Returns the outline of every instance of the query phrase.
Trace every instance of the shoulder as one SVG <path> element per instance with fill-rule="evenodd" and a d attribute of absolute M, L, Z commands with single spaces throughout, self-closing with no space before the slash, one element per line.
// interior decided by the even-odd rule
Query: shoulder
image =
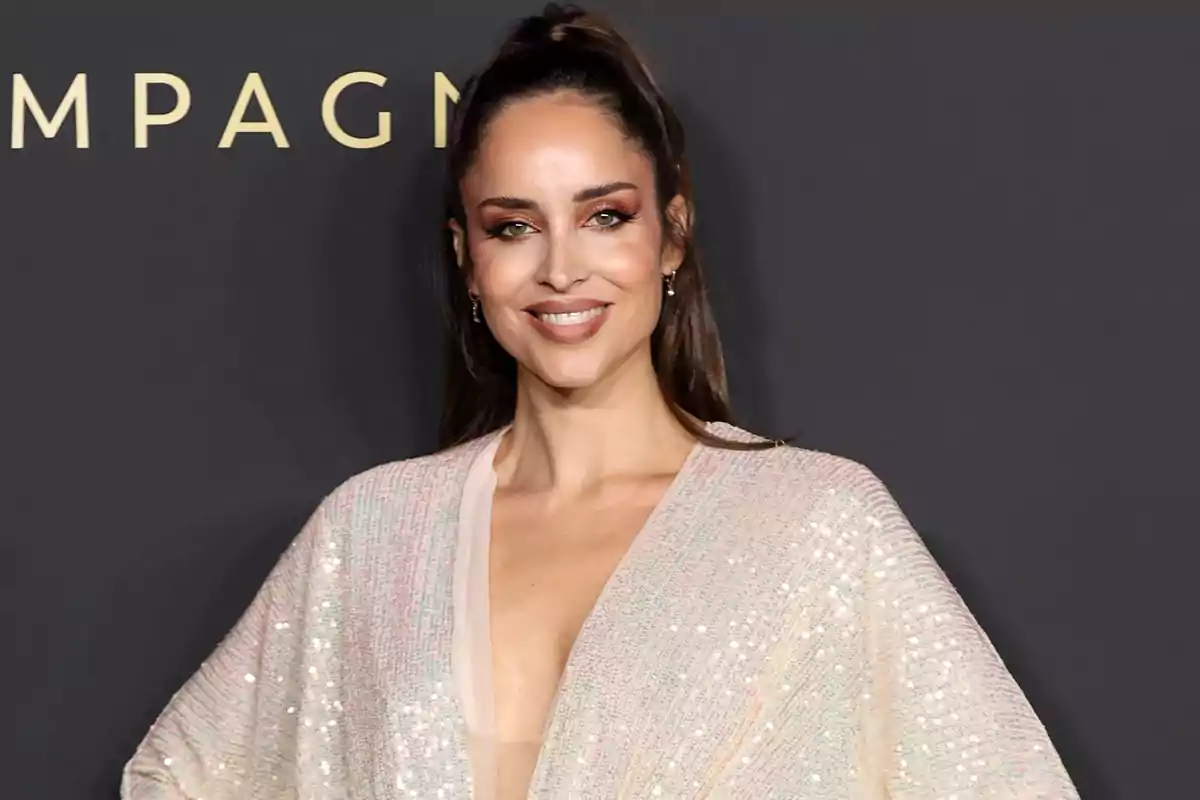
<path fill-rule="evenodd" d="M 472 462 L 490 439 L 490 434 L 462 444 L 432 453 L 381 463 L 347 477 L 324 497 L 317 512 L 328 521 L 345 524 L 372 512 L 406 507 L 418 503 L 434 505 L 456 499 Z"/>
<path fill-rule="evenodd" d="M 842 547 L 848 564 L 856 550 L 868 561 L 877 557 L 891 563 L 903 557 L 911 564 L 926 564 L 931 561 L 922 540 L 886 483 L 865 463 L 839 454 L 787 444 L 771 448 L 748 451 L 726 451 L 721 457 L 730 463 L 727 475 L 736 476 L 721 493 L 732 503 L 746 509 L 746 514 L 753 519 L 772 520 L 779 526 L 765 525 L 766 530 L 784 530 L 789 541 L 795 530 L 804 528 Z M 744 432 L 733 428 L 735 435 Z"/>
<path fill-rule="evenodd" d="M 724 450 L 719 457 L 727 461 L 731 473 L 740 475 L 739 490 L 762 501 L 802 506 L 809 515 L 819 511 L 840 516 L 854 514 L 869 516 L 883 513 L 895 507 L 895 501 L 888 487 L 869 465 L 841 454 L 793 444 L 781 444 L 774 447 L 750 450 Z M 709 426 L 709 431 L 722 438 L 739 442 L 764 441 L 763 437 L 724 422 Z"/>
<path fill-rule="evenodd" d="M 793 444 L 782 443 L 776 446 L 750 450 L 726 450 L 726 457 L 744 470 L 749 470 L 761 481 L 779 484 L 801 484 L 850 493 L 870 493 L 882 487 L 882 481 L 869 466 L 862 462 L 840 454 Z M 709 426 L 709 431 L 720 438 L 736 442 L 770 441 L 767 438 L 728 423 L 717 423 Z"/>

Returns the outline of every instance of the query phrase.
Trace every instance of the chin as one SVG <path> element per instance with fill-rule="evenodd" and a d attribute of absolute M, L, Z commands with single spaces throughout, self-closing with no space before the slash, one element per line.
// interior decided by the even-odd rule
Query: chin
<path fill-rule="evenodd" d="M 589 354 L 578 353 L 576 354 L 561 354 L 553 357 L 539 359 L 532 371 L 544 384 L 556 389 L 567 390 L 585 389 L 600 381 L 605 373 L 605 361 Z"/>

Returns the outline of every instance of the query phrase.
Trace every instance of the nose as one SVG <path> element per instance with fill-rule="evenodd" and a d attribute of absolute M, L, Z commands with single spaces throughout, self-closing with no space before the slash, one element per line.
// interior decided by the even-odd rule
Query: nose
<path fill-rule="evenodd" d="M 568 291 L 572 286 L 586 279 L 588 273 L 584 260 L 574 253 L 569 232 L 546 236 L 547 246 L 540 265 L 538 277 L 539 282 L 558 292 Z"/>

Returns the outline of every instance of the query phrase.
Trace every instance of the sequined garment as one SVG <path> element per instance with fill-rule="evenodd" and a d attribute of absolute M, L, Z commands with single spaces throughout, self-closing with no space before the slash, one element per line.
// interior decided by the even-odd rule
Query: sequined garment
<path fill-rule="evenodd" d="M 692 798 L 844 800 L 1078 798 L 1043 726 L 993 648 L 879 479 L 867 468 L 843 457 L 794 447 L 738 452 L 698 444 L 600 595 L 570 654 L 531 779 L 529 799 Z M 121 796 L 127 800 L 340 800 L 474 797 L 462 696 L 452 670 L 456 528 L 465 475 L 494 434 L 450 451 L 377 467 L 348 480 L 325 499 L 280 561 L 241 620 L 163 711 L 125 768 Z M 751 439 L 751 434 L 719 422 L 709 430 L 725 438 Z"/>

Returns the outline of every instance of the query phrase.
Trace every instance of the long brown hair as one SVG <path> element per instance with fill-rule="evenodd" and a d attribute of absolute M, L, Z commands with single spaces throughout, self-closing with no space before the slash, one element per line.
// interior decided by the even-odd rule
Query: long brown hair
<path fill-rule="evenodd" d="M 577 7 L 550 3 L 541 14 L 518 21 L 487 67 L 464 83 L 448 133 L 444 220 L 457 220 L 464 231 L 467 227 L 460 186 L 477 153 L 488 124 L 503 107 L 515 100 L 563 89 L 578 91 L 598 103 L 649 156 L 654 166 L 657 199 L 665 234 L 684 254 L 651 340 L 652 359 L 661 390 L 677 419 L 695 438 L 718 447 L 752 449 L 776 445 L 773 441 L 740 442 L 723 440 L 704 430 L 704 422 L 733 422 L 721 346 L 695 247 L 693 198 L 681 124 L 639 56 L 608 22 Z M 484 435 L 511 422 L 515 412 L 517 371 L 515 360 L 501 347 L 486 326 L 472 321 L 472 302 L 456 258 L 451 231 L 444 230 L 441 255 L 449 340 L 444 407 L 438 439 L 444 448 Z M 686 201 L 687 220 L 675 219 L 666 212 L 669 201 L 678 194 Z M 470 270 L 469 256 L 464 256 L 463 269 Z"/>

